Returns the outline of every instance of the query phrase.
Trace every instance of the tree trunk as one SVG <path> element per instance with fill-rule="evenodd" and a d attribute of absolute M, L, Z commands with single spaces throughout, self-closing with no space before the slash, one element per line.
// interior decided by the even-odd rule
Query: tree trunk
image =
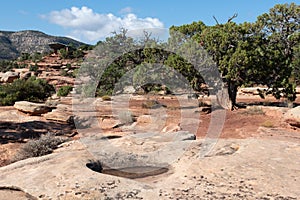
<path fill-rule="evenodd" d="M 236 82 L 230 81 L 228 81 L 223 87 L 221 90 L 219 90 L 216 96 L 217 96 L 217 101 L 220 106 L 225 109 L 229 109 L 233 110 L 237 108 L 236 100 L 237 94 L 237 88 L 238 88 L 235 83 Z"/>

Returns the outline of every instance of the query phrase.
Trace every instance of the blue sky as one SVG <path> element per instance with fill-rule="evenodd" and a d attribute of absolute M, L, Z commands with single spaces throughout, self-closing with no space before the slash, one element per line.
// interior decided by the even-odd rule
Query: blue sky
<path fill-rule="evenodd" d="M 0 15 L 0 30 L 12 31 L 27 30 L 38 30 L 52 35 L 67 36 L 92 44 L 108 35 L 114 30 L 118 31 L 121 26 L 127 29 L 160 28 L 168 28 L 173 25 L 181 25 L 201 20 L 208 25 L 216 24 L 213 18 L 214 15 L 220 23 L 224 22 L 235 13 L 238 13 L 238 17 L 234 21 L 238 23 L 247 21 L 251 22 L 255 21 L 258 16 L 266 12 L 276 4 L 296 2 L 298 1 L 280 0 L 268 0 L 264 1 L 258 0 L 247 1 L 221 0 L 147 0 L 69 0 L 28 0 L 24 1 L 20 0 L 9 0 L 2 4 Z"/>

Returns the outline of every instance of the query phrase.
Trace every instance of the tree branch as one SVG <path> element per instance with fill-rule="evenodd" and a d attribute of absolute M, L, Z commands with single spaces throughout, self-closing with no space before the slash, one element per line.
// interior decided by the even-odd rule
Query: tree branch
<path fill-rule="evenodd" d="M 219 24 L 219 23 L 215 16 L 213 16 L 213 17 L 216 22 L 218 26 Z"/>
<path fill-rule="evenodd" d="M 232 20 L 238 16 L 238 14 L 236 12 L 233 16 L 228 19 L 227 23 L 231 22 Z"/>

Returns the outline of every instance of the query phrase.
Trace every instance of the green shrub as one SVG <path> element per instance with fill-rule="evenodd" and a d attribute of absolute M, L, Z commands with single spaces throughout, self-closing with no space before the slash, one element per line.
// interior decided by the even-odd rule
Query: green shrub
<path fill-rule="evenodd" d="M 22 101 L 22 100 L 34 102 L 40 102 L 45 101 L 47 97 L 51 96 L 55 91 L 54 87 L 46 82 L 46 81 L 42 79 L 38 79 L 34 76 L 26 80 L 16 79 L 13 83 L 2 85 L 0 85 L 0 105 L 5 106 L 9 105 L 13 105 L 16 101 Z"/>
<path fill-rule="evenodd" d="M 52 153 L 54 149 L 55 149 L 61 144 L 67 141 L 67 140 L 60 137 L 55 137 L 53 134 L 49 133 L 44 135 L 43 135 L 38 139 L 28 141 L 25 145 L 23 145 L 19 151 L 18 151 L 13 160 L 14 162 L 25 159 L 33 157 L 37 157 L 45 155 Z"/>
<path fill-rule="evenodd" d="M 73 87 L 71 86 L 64 86 L 60 87 L 57 93 L 57 96 L 66 96 L 72 91 Z"/>
<path fill-rule="evenodd" d="M 96 94 L 95 95 L 99 97 L 105 96 L 109 96 L 113 94 L 113 90 L 109 89 L 102 88 L 101 85 L 100 87 L 96 89 Z"/>
<path fill-rule="evenodd" d="M 72 57 L 75 58 L 80 58 L 84 57 L 84 53 L 81 49 L 77 49 L 72 52 Z"/>
<path fill-rule="evenodd" d="M 36 52 L 31 55 L 31 60 L 35 62 L 40 61 L 42 60 L 43 56 L 40 52 Z"/>
<path fill-rule="evenodd" d="M 35 63 L 35 65 L 30 65 L 29 70 L 30 71 L 37 72 L 38 71 L 38 67 Z"/>
<path fill-rule="evenodd" d="M 65 49 L 61 49 L 57 51 L 59 52 L 59 54 L 62 59 L 66 59 L 70 57 L 69 51 L 68 51 Z"/>
<path fill-rule="evenodd" d="M 71 69 L 72 65 L 69 63 L 66 64 L 67 69 Z"/>
<path fill-rule="evenodd" d="M 78 67 L 77 69 L 74 69 L 71 75 L 71 77 L 76 78 L 78 74 L 79 70 Z"/>
<path fill-rule="evenodd" d="M 19 59 L 20 61 L 24 61 L 32 59 L 31 58 L 31 57 L 29 53 L 24 52 L 22 53 L 21 54 L 21 55 Z"/>
<path fill-rule="evenodd" d="M 61 69 L 60 71 L 60 75 L 63 76 L 68 76 L 68 74 L 66 70 L 65 69 Z"/>
<path fill-rule="evenodd" d="M 14 61 L 2 60 L 0 62 L 0 72 L 6 72 L 14 68 L 22 68 L 22 66 L 19 66 L 17 62 Z"/>

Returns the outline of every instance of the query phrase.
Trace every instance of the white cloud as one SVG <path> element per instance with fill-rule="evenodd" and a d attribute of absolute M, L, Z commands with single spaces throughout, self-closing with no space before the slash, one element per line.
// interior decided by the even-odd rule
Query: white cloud
<path fill-rule="evenodd" d="M 68 35 L 74 38 L 78 38 L 84 41 L 93 42 L 103 39 L 108 36 L 114 31 L 118 31 L 122 28 L 129 29 L 127 30 L 147 29 L 164 28 L 164 24 L 157 18 L 145 17 L 147 18 L 140 18 L 132 13 L 128 13 L 122 17 L 115 16 L 114 14 L 103 14 L 94 12 L 93 10 L 87 7 L 83 7 L 79 8 L 75 7 L 70 8 L 72 9 L 66 9 L 58 11 L 53 11 L 47 15 L 42 17 L 48 19 L 51 23 L 56 24 L 68 30 L 69 31 Z M 131 8 L 127 8 L 123 11 L 132 11 Z"/>
<path fill-rule="evenodd" d="M 133 12 L 133 9 L 130 7 L 126 7 L 120 10 L 121 15 L 122 14 L 131 13 Z"/>

